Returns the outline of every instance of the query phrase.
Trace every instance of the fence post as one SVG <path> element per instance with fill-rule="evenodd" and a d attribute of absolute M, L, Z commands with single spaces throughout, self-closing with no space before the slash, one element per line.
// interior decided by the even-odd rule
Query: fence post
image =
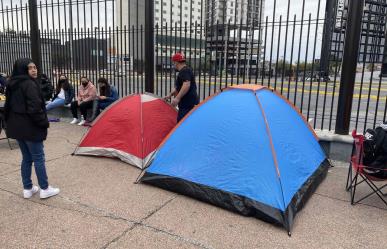
<path fill-rule="evenodd" d="M 384 51 L 382 63 L 381 74 L 382 77 L 387 77 L 387 29 L 385 35 L 385 40 Z"/>
<path fill-rule="evenodd" d="M 325 80 L 329 75 L 329 67 L 330 53 L 332 44 L 331 43 L 331 39 L 335 26 L 335 10 L 337 10 L 336 4 L 336 0 L 326 0 L 325 20 L 323 32 L 323 37 L 321 53 L 320 66 L 320 77 L 323 76 Z"/>
<path fill-rule="evenodd" d="M 359 51 L 359 45 L 361 36 L 362 22 L 364 4 L 364 0 L 353 0 L 349 2 L 349 8 L 346 23 L 346 31 L 342 64 L 342 70 L 340 83 L 340 87 L 336 120 L 335 133 L 337 134 L 348 135 L 350 122 L 353 97 L 357 66 Z"/>
<path fill-rule="evenodd" d="M 37 0 L 28 0 L 29 6 L 30 31 L 30 41 L 31 55 L 32 59 L 35 63 L 40 73 L 42 72 L 42 66 L 41 68 L 42 63 L 41 44 L 40 36 L 39 31 L 38 12 L 37 9 Z"/>
<path fill-rule="evenodd" d="M 154 0 L 145 0 L 145 91 L 150 93 L 154 93 L 155 68 L 154 61 L 155 52 L 154 45 L 155 47 L 154 40 Z"/>

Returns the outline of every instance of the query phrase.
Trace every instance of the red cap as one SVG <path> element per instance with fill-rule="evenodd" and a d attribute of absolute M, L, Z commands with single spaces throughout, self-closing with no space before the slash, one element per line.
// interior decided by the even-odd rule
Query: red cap
<path fill-rule="evenodd" d="M 172 61 L 175 62 L 184 62 L 186 61 L 185 56 L 181 53 L 177 53 L 172 56 Z"/>

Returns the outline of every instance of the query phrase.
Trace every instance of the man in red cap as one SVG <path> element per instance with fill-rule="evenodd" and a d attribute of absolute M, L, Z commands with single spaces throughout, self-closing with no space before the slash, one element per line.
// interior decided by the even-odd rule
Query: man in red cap
<path fill-rule="evenodd" d="M 174 91 L 170 92 L 172 93 L 164 98 L 169 101 L 174 95 L 174 98 L 171 103 L 175 106 L 179 107 L 177 122 L 178 122 L 188 113 L 199 103 L 199 99 L 197 93 L 197 86 L 195 81 L 195 77 L 191 68 L 187 66 L 185 56 L 181 53 L 177 53 L 172 56 L 172 62 L 174 63 L 175 69 L 179 72 L 176 78 L 175 87 Z"/>

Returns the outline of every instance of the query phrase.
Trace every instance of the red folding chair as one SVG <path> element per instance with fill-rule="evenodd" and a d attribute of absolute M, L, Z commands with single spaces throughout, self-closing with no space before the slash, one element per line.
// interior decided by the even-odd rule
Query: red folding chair
<path fill-rule="evenodd" d="M 351 195 L 351 203 L 352 205 L 356 204 L 374 194 L 376 194 L 387 206 L 387 202 L 385 197 L 387 193 L 383 193 L 382 191 L 387 185 L 387 184 L 379 187 L 374 183 L 379 182 L 387 181 L 387 179 L 377 177 L 369 173 L 376 169 L 372 167 L 363 164 L 363 158 L 364 152 L 363 148 L 364 144 L 364 136 L 356 134 L 356 130 L 352 131 L 352 136 L 354 140 L 352 153 L 350 165 L 348 172 L 346 188 L 347 191 L 350 191 Z M 371 188 L 372 192 L 362 197 L 355 201 L 356 186 L 364 182 Z"/>

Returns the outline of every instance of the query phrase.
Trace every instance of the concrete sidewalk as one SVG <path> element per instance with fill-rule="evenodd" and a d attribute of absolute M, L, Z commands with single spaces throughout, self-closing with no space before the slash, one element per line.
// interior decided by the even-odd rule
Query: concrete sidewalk
<path fill-rule="evenodd" d="M 50 184 L 60 187 L 62 192 L 59 196 L 43 201 L 36 196 L 29 200 L 23 200 L 19 166 L 21 156 L 18 149 L 10 150 L 5 139 L 0 141 L 0 248 L 186 248 L 378 248 L 385 249 L 387 244 L 387 210 L 383 203 L 375 197 L 355 206 L 349 204 L 349 195 L 344 189 L 348 164 L 335 162 L 335 167 L 330 170 L 328 176 L 296 218 L 292 237 L 288 237 L 287 232 L 282 228 L 271 225 L 254 218 L 244 217 L 190 198 L 143 184 L 133 184 L 141 171 L 118 160 L 105 158 L 70 156 L 86 129 L 65 123 L 52 123 L 45 146 Z M 365 185 L 358 188 L 359 194 L 368 191 Z M 13 140 L 12 145 L 17 148 L 16 144 Z"/>

